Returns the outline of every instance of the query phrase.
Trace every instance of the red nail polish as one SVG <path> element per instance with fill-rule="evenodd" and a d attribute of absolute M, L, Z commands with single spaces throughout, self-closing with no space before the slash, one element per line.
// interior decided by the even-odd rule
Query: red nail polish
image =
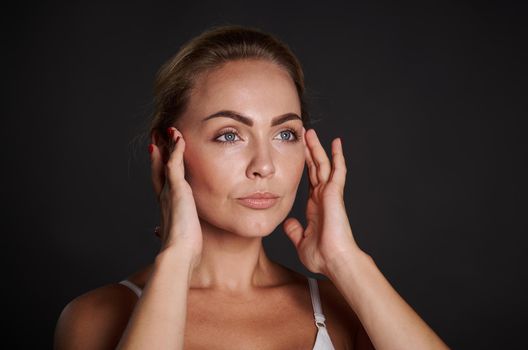
<path fill-rule="evenodd" d="M 167 130 L 168 135 L 171 137 L 173 136 L 173 131 L 171 127 L 168 127 Z"/>
<path fill-rule="evenodd" d="M 150 154 L 153 152 L 153 144 L 149 144 L 148 150 Z"/>

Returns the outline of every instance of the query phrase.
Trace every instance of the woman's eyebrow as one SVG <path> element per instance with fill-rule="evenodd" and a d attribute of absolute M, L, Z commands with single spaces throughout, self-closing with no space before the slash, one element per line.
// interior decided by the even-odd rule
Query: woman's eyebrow
<path fill-rule="evenodd" d="M 251 127 L 255 124 L 252 119 L 246 116 L 244 116 L 236 112 L 228 110 L 222 110 L 211 115 L 203 119 L 202 122 L 204 122 L 210 119 L 220 117 L 224 117 L 233 119 L 237 121 L 245 124 Z M 283 123 L 289 120 L 297 119 L 302 120 L 297 114 L 293 113 L 287 113 L 276 117 L 272 119 L 271 126 L 275 126 Z"/>

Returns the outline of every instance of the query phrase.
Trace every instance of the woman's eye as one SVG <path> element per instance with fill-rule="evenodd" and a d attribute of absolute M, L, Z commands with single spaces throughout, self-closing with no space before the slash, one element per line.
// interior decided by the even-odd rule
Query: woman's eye
<path fill-rule="evenodd" d="M 225 142 L 232 143 L 238 140 L 234 139 L 238 136 L 235 132 L 229 131 L 227 132 L 225 132 L 218 136 L 215 140 L 219 142 Z M 223 137 L 224 139 L 222 140 L 221 138 Z"/>
<path fill-rule="evenodd" d="M 279 135 L 282 141 L 294 141 L 296 138 L 296 136 L 294 132 L 290 130 L 284 130 L 279 133 Z"/>

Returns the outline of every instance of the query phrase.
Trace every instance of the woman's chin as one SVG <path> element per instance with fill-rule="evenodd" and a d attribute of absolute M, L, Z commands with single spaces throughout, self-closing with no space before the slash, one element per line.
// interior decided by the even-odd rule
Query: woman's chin
<path fill-rule="evenodd" d="M 224 211 L 217 211 L 206 213 L 202 213 L 206 215 L 200 215 L 202 221 L 208 225 L 215 227 L 221 230 L 245 237 L 264 237 L 270 235 L 284 219 L 287 214 L 284 208 L 279 207 L 261 210 L 251 209 L 240 207 L 235 210 L 228 210 L 223 214 Z"/>
<path fill-rule="evenodd" d="M 245 223 L 241 222 L 236 224 L 236 227 L 233 227 L 232 231 L 233 233 L 241 236 L 250 238 L 255 237 L 264 237 L 270 235 L 274 230 L 277 226 L 270 225 L 270 221 L 263 222 L 257 221 L 251 221 L 253 222 Z"/>
<path fill-rule="evenodd" d="M 217 220 L 208 220 L 201 217 L 202 226 L 202 230 L 221 231 L 248 238 L 264 237 L 270 235 L 280 223 L 276 217 L 261 217 L 259 218 L 244 216 L 238 220 L 236 216 L 229 216 L 229 222 L 225 222 L 224 218 Z M 236 220 L 238 221 L 231 221 Z"/>

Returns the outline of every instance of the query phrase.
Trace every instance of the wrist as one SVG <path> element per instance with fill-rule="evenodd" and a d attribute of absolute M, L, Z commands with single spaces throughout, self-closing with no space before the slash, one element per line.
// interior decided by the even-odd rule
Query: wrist
<path fill-rule="evenodd" d="M 192 256 L 189 252 L 189 250 L 177 245 L 169 245 L 162 248 L 162 249 L 158 254 L 155 259 L 155 266 L 159 268 L 165 267 L 171 269 L 171 270 L 176 269 L 179 271 L 187 273 L 190 281 L 190 278 L 195 265 L 195 262 Z"/>
<path fill-rule="evenodd" d="M 333 255 L 331 259 L 327 262 L 326 273 L 325 275 L 333 281 L 335 282 L 341 276 L 344 274 L 349 275 L 356 268 L 361 265 L 365 263 L 369 263 L 373 262 L 373 258 L 358 247 L 345 251 L 345 252 Z"/>

